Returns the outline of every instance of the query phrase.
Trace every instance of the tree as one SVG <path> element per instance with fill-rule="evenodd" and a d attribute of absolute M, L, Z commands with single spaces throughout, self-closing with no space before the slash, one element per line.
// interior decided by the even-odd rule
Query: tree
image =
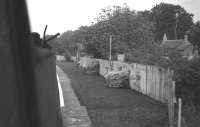
<path fill-rule="evenodd" d="M 184 37 L 186 31 L 188 31 L 191 26 L 192 24 L 193 26 L 193 14 L 189 13 L 182 7 L 178 5 L 169 4 L 165 3 L 159 3 L 161 4 L 154 6 L 151 10 L 151 12 L 148 16 L 148 13 L 144 13 L 149 19 L 155 23 L 155 28 L 156 40 L 160 41 L 161 40 L 162 40 L 164 34 L 166 33 L 169 40 L 170 39 L 175 39 L 175 28 L 177 31 L 177 38 L 180 39 Z M 177 24 L 177 28 L 176 26 Z"/>
<path fill-rule="evenodd" d="M 130 52 L 143 46 L 144 45 L 148 44 L 148 45 L 153 43 L 154 39 L 154 34 L 153 36 L 152 30 L 153 24 L 149 21 L 144 18 L 134 11 L 130 10 L 128 6 L 124 5 L 123 7 L 117 6 L 115 6 L 112 8 L 109 7 L 102 10 L 102 11 L 97 19 L 97 21 L 94 25 L 89 28 L 87 36 L 88 39 L 86 44 L 87 52 L 95 51 L 95 54 L 98 53 L 98 56 L 104 57 L 108 56 L 109 50 L 109 36 L 112 35 L 113 39 L 112 44 L 113 48 L 112 52 L 114 56 L 115 54 L 120 53 L 125 53 Z M 93 47 L 94 50 L 91 50 L 91 47 Z"/>
<path fill-rule="evenodd" d="M 65 47 L 67 51 L 71 53 L 73 55 L 77 54 L 76 53 L 77 47 L 77 43 L 82 43 L 84 44 L 86 40 L 87 42 L 87 38 L 84 37 L 86 36 L 88 29 L 87 31 L 88 27 L 87 26 L 83 26 L 81 27 L 77 30 L 73 31 L 67 31 L 61 34 L 61 35 L 58 39 L 59 43 L 62 43 L 63 47 Z"/>
<path fill-rule="evenodd" d="M 188 31 L 189 39 L 193 45 L 197 46 L 199 50 L 200 48 L 200 35 L 199 37 L 200 33 L 200 21 L 197 22 L 193 25 L 192 26 L 190 30 Z M 199 51 L 200 53 L 200 50 Z"/>
<path fill-rule="evenodd" d="M 52 48 L 52 49 L 56 54 L 60 54 L 60 55 L 65 53 L 66 48 L 64 44 L 60 42 L 58 38 L 54 38 L 54 39 L 49 41 L 48 43 Z M 46 39 L 47 39 L 53 36 L 54 35 L 46 35 Z"/>
<path fill-rule="evenodd" d="M 81 43 L 83 44 L 85 48 L 85 52 L 86 52 L 96 57 L 101 58 L 105 58 L 109 56 L 109 38 L 111 34 L 112 36 L 112 54 L 115 55 L 119 53 L 128 53 L 138 49 L 139 48 L 150 45 L 154 42 L 154 35 L 152 31 L 153 27 L 153 23 L 149 21 L 143 16 L 133 10 L 129 10 L 131 9 L 125 4 L 121 7 L 119 6 L 109 7 L 102 9 L 102 11 L 96 19 L 95 23 L 94 23 L 90 26 L 83 26 L 78 29 L 79 30 L 65 32 L 57 39 L 58 43 L 65 47 L 67 51 L 74 55 L 76 50 L 76 43 Z"/>

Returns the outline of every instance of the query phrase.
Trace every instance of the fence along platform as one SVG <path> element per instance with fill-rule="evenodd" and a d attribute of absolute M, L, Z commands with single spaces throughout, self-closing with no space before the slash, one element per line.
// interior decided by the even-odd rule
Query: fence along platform
<path fill-rule="evenodd" d="M 175 93 L 175 82 L 172 80 L 173 72 L 172 70 L 162 68 L 154 66 L 134 63 L 129 64 L 124 62 L 115 61 L 111 61 L 100 59 L 95 59 L 99 61 L 99 74 L 103 76 L 110 71 L 114 70 L 115 71 L 128 71 L 130 72 L 129 79 L 129 84 L 131 88 L 132 89 L 142 93 L 143 94 L 148 96 L 160 102 L 167 104 L 168 109 L 169 125 L 171 127 L 173 127 L 174 121 L 174 104 L 176 100 Z M 82 59 L 84 63 L 84 58 L 82 58 Z M 85 59 L 86 62 L 89 59 Z"/>
<path fill-rule="evenodd" d="M 133 89 L 154 99 L 163 103 L 168 103 L 168 101 L 170 97 L 170 95 L 174 95 L 175 98 L 175 94 L 173 91 L 173 80 L 172 82 L 173 71 L 168 69 L 164 69 L 159 67 L 149 65 L 145 65 L 134 63 L 129 64 L 127 63 L 122 62 L 114 61 L 111 63 L 107 60 L 99 60 L 100 67 L 99 74 L 103 76 L 104 75 L 109 71 L 113 70 L 112 69 L 116 71 L 119 70 L 126 71 L 130 71 L 130 78 L 129 76 L 130 81 L 129 82 L 131 89 Z"/>
<path fill-rule="evenodd" d="M 129 84 L 131 88 L 131 89 L 135 90 L 154 99 L 163 103 L 168 103 L 170 98 L 175 98 L 174 87 L 172 79 L 173 73 L 173 71 L 168 69 L 165 69 L 158 67 L 150 65 L 146 65 L 134 63 L 129 64 L 129 63 L 122 62 L 118 61 L 112 61 L 100 59 L 94 59 L 99 61 L 99 74 L 103 76 L 110 71 L 114 70 L 115 71 L 130 71 Z M 84 62 L 84 60 L 88 61 L 88 59 L 93 59 L 91 58 L 81 58 L 82 62 Z M 173 95 L 173 97 L 170 96 Z"/>

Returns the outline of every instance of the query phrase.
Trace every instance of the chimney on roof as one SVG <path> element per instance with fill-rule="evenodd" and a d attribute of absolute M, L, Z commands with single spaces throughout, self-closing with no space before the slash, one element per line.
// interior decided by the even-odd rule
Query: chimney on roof
<path fill-rule="evenodd" d="M 188 41 L 188 35 L 186 33 L 184 36 L 184 40 L 187 41 Z"/>

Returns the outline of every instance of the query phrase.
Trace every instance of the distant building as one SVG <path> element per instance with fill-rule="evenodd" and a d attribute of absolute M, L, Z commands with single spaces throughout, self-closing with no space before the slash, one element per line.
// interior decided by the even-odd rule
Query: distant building
<path fill-rule="evenodd" d="M 125 55 L 123 54 L 118 54 L 117 56 L 117 60 L 123 62 L 125 61 Z"/>
<path fill-rule="evenodd" d="M 190 60 L 191 59 L 196 56 L 198 56 L 198 51 L 191 43 L 188 39 L 188 36 L 186 35 L 185 34 L 184 39 L 172 40 L 168 40 L 166 34 L 165 34 L 163 38 L 163 40 L 160 46 L 163 50 L 163 52 L 164 56 L 168 56 L 169 53 L 173 51 L 177 51 L 184 57 Z"/>
<path fill-rule="evenodd" d="M 56 60 L 59 61 L 65 61 L 66 60 L 64 56 L 60 55 L 56 55 Z"/>

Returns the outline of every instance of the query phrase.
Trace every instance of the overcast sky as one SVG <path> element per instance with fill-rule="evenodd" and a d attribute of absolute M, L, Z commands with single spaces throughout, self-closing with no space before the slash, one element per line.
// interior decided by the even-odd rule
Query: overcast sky
<path fill-rule="evenodd" d="M 119 5 L 123 5 L 123 3 L 127 3 L 127 4 L 131 9 L 138 10 L 148 10 L 152 8 L 155 4 L 159 4 L 161 2 L 165 2 L 169 3 L 178 4 L 182 6 L 189 12 L 194 14 L 195 16 L 194 17 L 195 21 L 200 19 L 200 10 L 199 8 L 200 4 L 200 0 L 27 0 L 28 7 L 31 25 L 32 31 L 42 33 L 46 24 L 48 25 L 47 35 L 48 34 L 54 34 L 60 32 L 60 33 L 64 32 L 68 30 L 74 30 L 81 26 L 86 25 L 90 25 L 98 15 L 100 13 L 101 9 L 108 6 Z"/>

